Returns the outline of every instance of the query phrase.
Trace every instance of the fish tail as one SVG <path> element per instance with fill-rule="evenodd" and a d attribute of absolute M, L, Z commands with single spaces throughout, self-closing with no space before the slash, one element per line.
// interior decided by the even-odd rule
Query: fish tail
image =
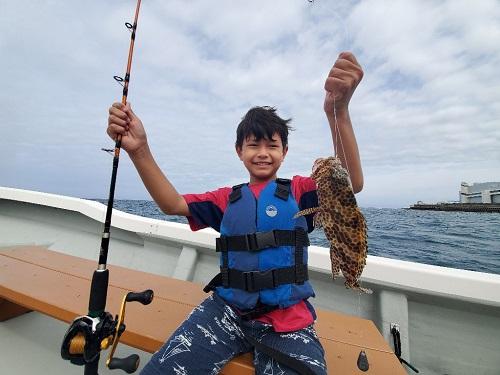
<path fill-rule="evenodd" d="M 371 289 L 367 288 L 361 287 L 358 281 L 353 282 L 349 282 L 346 280 L 344 284 L 347 287 L 345 288 L 356 290 L 363 293 L 368 294 L 372 294 L 373 292 Z"/>

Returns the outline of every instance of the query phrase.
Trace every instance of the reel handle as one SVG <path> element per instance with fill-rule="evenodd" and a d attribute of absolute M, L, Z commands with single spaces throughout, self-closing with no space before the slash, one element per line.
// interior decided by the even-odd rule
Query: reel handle
<path fill-rule="evenodd" d="M 129 374 L 130 374 L 136 371 L 138 367 L 140 362 L 140 358 L 137 354 L 133 354 L 125 358 L 117 358 L 115 357 L 111 359 L 108 365 L 108 368 L 112 370 L 115 369 L 120 369 L 124 371 Z"/>
<path fill-rule="evenodd" d="M 127 293 L 126 298 L 126 302 L 139 302 L 144 305 L 147 305 L 151 303 L 153 299 L 154 295 L 153 290 L 149 289 L 142 292 L 131 292 Z"/>
<path fill-rule="evenodd" d="M 154 295 L 153 290 L 149 289 L 142 292 L 128 292 L 123 298 L 121 308 L 116 323 L 116 331 L 114 336 L 111 350 L 106 363 L 109 369 L 120 369 L 130 374 L 136 371 L 139 365 L 140 360 L 138 354 L 133 354 L 126 358 L 121 359 L 113 357 L 116 348 L 121 335 L 125 329 L 124 321 L 125 313 L 125 307 L 127 302 L 139 302 L 144 305 L 148 305 L 152 302 Z"/>

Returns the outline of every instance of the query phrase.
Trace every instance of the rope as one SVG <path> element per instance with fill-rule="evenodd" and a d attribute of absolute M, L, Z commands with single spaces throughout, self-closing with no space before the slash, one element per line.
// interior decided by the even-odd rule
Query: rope
<path fill-rule="evenodd" d="M 405 364 L 407 366 L 416 373 L 419 373 L 419 370 L 417 369 L 412 365 L 404 359 L 401 356 L 401 345 L 400 332 L 396 325 L 393 325 L 391 329 L 391 333 L 393 337 L 394 347 L 395 354 L 401 363 Z"/>

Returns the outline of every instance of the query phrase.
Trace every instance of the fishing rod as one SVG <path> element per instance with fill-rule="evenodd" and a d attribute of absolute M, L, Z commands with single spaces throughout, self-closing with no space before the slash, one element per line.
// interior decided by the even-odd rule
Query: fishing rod
<path fill-rule="evenodd" d="M 77 317 L 72 323 L 65 334 L 61 348 L 61 354 L 62 358 L 74 364 L 84 366 L 84 375 L 98 375 L 98 368 L 101 350 L 111 348 L 106 364 L 109 369 L 120 369 L 130 373 L 137 370 L 139 363 L 139 356 L 134 354 L 122 359 L 113 357 L 119 338 L 125 330 L 124 318 L 126 303 L 136 301 L 144 305 L 151 303 L 153 296 L 153 290 L 147 290 L 139 293 L 129 292 L 123 297 L 119 315 L 114 319 L 110 313 L 105 311 L 109 278 L 109 271 L 106 267 L 110 237 L 111 219 L 114 200 L 114 196 L 122 136 L 118 135 L 115 143 L 112 172 L 107 209 L 101 243 L 97 269 L 94 271 L 91 284 L 88 311 L 86 316 Z M 133 24 L 125 23 L 126 27 L 131 31 L 131 37 L 125 77 L 114 76 L 115 81 L 123 85 L 122 104 L 126 105 L 137 23 L 141 1 L 138 0 Z"/>

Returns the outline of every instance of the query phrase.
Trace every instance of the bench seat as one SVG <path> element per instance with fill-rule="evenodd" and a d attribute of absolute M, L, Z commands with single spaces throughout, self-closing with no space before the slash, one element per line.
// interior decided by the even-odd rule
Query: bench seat
<path fill-rule="evenodd" d="M 96 262 L 34 246 L 24 246 L 0 250 L 0 321 L 12 318 L 28 311 L 34 310 L 69 323 L 76 317 L 87 313 L 91 277 L 96 267 Z M 154 290 L 155 296 L 154 301 L 147 307 L 137 303 L 128 303 L 125 321 L 127 328 L 120 341 L 133 347 L 152 353 L 159 349 L 164 342 L 185 318 L 192 309 L 207 297 L 200 284 L 152 274 L 117 266 L 109 265 L 110 277 L 106 310 L 114 314 L 118 313 L 123 296 L 129 291 Z M 405 375 L 406 373 L 391 349 L 380 334 L 372 321 L 324 310 L 317 309 L 318 320 L 315 326 L 325 351 L 328 367 L 333 373 L 342 374 Z M 244 354 L 230 361 L 222 370 L 222 374 L 250 375 L 254 373 L 251 354 Z M 367 372 L 360 371 L 356 365 L 358 356 L 361 350 L 365 350 L 370 366 Z"/>

